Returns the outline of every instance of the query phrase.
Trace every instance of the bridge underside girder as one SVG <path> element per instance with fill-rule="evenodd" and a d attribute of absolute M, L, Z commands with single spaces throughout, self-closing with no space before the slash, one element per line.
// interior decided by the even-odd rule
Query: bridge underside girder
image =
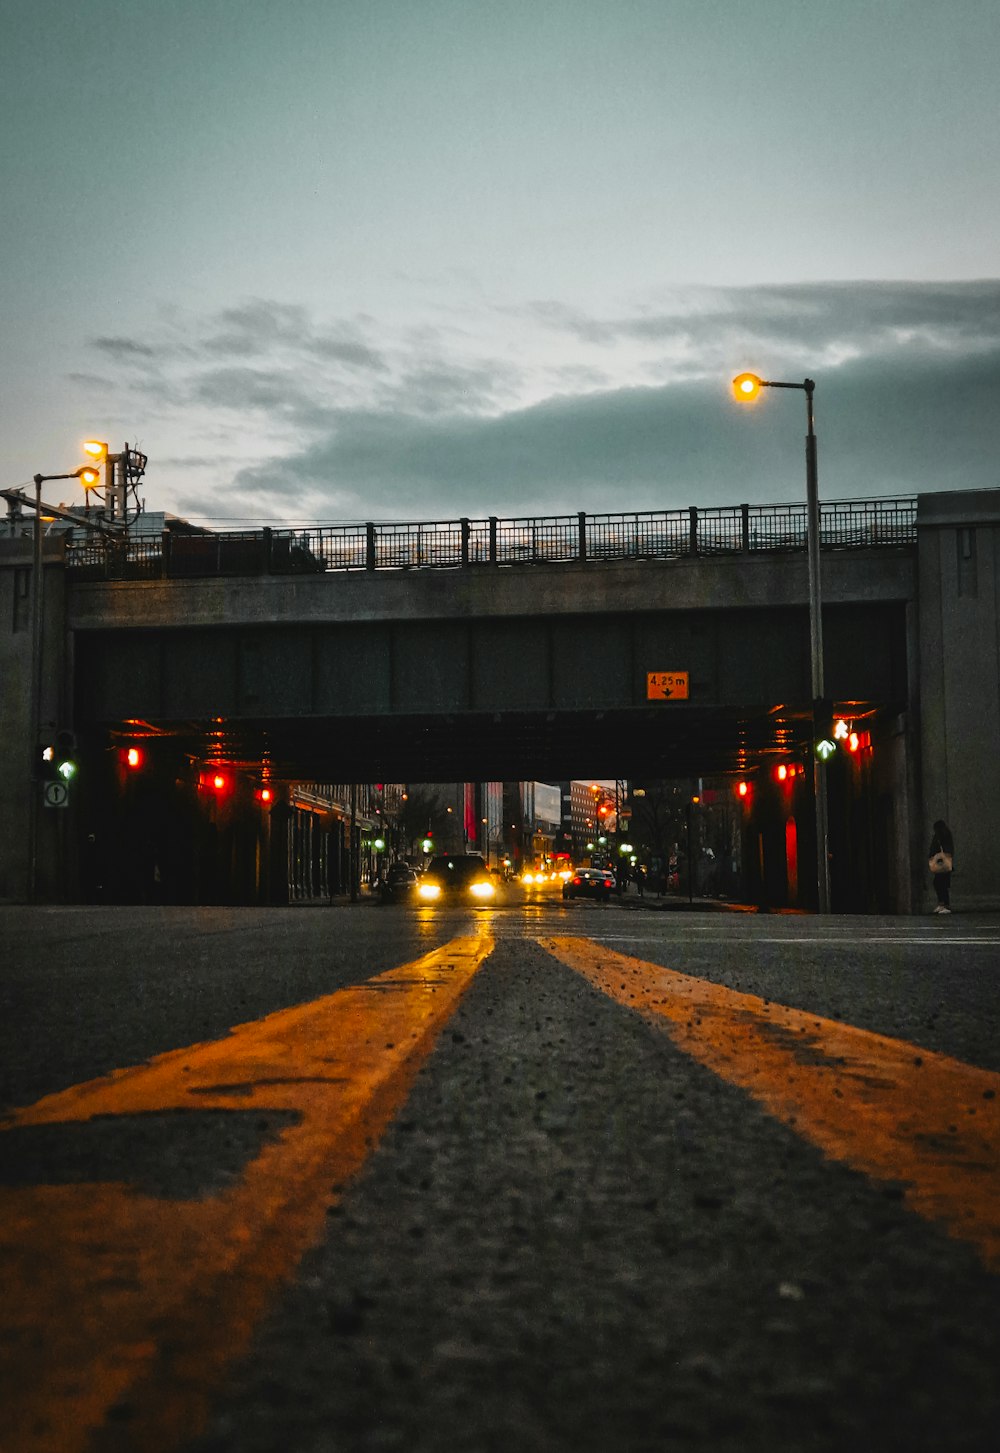
<path fill-rule="evenodd" d="M 148 736 L 195 760 L 221 762 L 280 781 L 394 781 L 555 780 L 615 776 L 683 777 L 751 771 L 762 759 L 809 755 L 812 727 L 808 704 L 737 710 L 666 703 L 662 706 L 593 712 L 497 713 L 452 713 L 428 716 L 164 723 L 133 721 L 114 723 L 109 732 L 119 746 Z M 843 702 L 855 719 L 876 714 L 877 702 Z"/>
<path fill-rule="evenodd" d="M 564 780 L 571 777 L 622 775 L 682 776 L 746 770 L 760 754 L 810 749 L 809 622 L 804 609 L 608 612 L 594 616 L 388 622 L 82 632 L 76 637 L 77 722 L 101 733 L 170 735 L 193 756 L 268 770 L 276 779 L 321 781 Z M 907 698 L 904 609 L 896 603 L 836 607 L 825 611 L 827 693 L 856 716 L 873 709 L 901 710 Z M 647 677 L 652 672 L 687 672 L 688 700 L 648 700 Z"/>

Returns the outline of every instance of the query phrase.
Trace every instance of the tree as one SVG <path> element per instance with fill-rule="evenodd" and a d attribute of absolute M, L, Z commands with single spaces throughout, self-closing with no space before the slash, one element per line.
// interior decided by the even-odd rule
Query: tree
<path fill-rule="evenodd" d="M 685 844 L 685 808 L 690 799 L 690 792 L 679 783 L 660 780 L 651 780 L 644 783 L 645 791 L 643 797 L 633 797 L 630 835 L 641 857 L 654 859 L 665 868 L 675 844 Z"/>
<path fill-rule="evenodd" d="M 413 787 L 391 786 L 387 784 L 376 796 L 375 805 L 384 824 L 385 836 L 394 856 L 414 857 L 420 854 L 422 841 L 429 835 L 443 847 L 452 824 L 452 817 L 434 789 L 417 786 Z"/>

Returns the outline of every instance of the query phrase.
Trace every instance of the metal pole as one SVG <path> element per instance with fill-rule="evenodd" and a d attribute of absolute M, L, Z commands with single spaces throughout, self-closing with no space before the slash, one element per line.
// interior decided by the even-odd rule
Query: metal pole
<path fill-rule="evenodd" d="M 28 827 L 29 839 L 29 871 L 28 894 L 30 903 L 36 902 L 38 837 L 39 829 L 39 799 L 41 784 L 39 765 L 39 749 L 41 729 L 42 661 L 42 617 L 43 603 L 41 490 L 44 477 L 37 473 L 34 477 L 35 491 L 35 510 L 33 548 L 32 593 L 31 681 L 30 706 L 30 801 Z"/>
<path fill-rule="evenodd" d="M 686 807 L 687 853 L 687 868 L 689 904 L 693 905 L 694 897 L 694 876 L 692 830 L 692 803 L 689 797 Z"/>
<path fill-rule="evenodd" d="M 358 903 L 360 890 L 359 886 L 360 864 L 356 832 L 358 797 L 358 788 L 356 783 L 352 783 L 350 797 L 350 903 Z"/>
<path fill-rule="evenodd" d="M 815 385 L 813 380 L 804 380 L 807 410 L 806 461 L 807 483 L 807 532 L 811 681 L 813 704 L 813 744 L 817 738 L 816 703 L 824 697 L 824 670 L 822 620 L 822 596 L 820 566 L 820 528 L 818 490 L 817 443 L 814 428 L 813 396 Z M 822 914 L 830 913 L 830 891 L 826 764 L 813 752 L 813 779 L 816 825 L 816 868 L 818 911 Z"/>

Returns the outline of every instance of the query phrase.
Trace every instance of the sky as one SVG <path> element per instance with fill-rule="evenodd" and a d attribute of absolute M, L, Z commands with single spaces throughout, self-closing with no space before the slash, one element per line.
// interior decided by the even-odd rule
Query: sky
<path fill-rule="evenodd" d="M 745 368 L 774 380 L 814 379 L 821 498 L 842 499 L 1000 486 L 1000 151 L 997 142 L 1000 4 L 986 0 L 475 0 L 0 0 L 0 424 L 6 488 L 77 467 L 87 436 L 141 448 L 150 458 L 141 490 L 147 504 L 212 526 L 605 512 L 799 500 L 804 495 L 804 395 L 767 390 L 752 407 L 733 400 L 730 379 Z"/>

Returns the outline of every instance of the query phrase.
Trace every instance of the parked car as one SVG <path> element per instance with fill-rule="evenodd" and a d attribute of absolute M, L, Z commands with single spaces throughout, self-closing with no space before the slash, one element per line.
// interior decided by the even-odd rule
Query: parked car
<path fill-rule="evenodd" d="M 380 887 L 380 895 L 382 903 L 396 903 L 410 900 L 415 894 L 419 881 L 417 872 L 406 862 L 395 862 L 390 865 Z"/>
<path fill-rule="evenodd" d="M 417 884 L 416 901 L 427 903 L 444 900 L 463 901 L 474 904 L 489 905 L 495 901 L 497 892 L 497 879 L 490 871 L 483 857 L 478 854 L 443 855 L 432 858 Z"/>
<path fill-rule="evenodd" d="M 602 869 L 579 869 L 563 884 L 562 895 L 565 900 L 577 897 L 588 897 L 606 900 L 615 892 L 617 887 L 615 877 L 610 871 Z"/>

